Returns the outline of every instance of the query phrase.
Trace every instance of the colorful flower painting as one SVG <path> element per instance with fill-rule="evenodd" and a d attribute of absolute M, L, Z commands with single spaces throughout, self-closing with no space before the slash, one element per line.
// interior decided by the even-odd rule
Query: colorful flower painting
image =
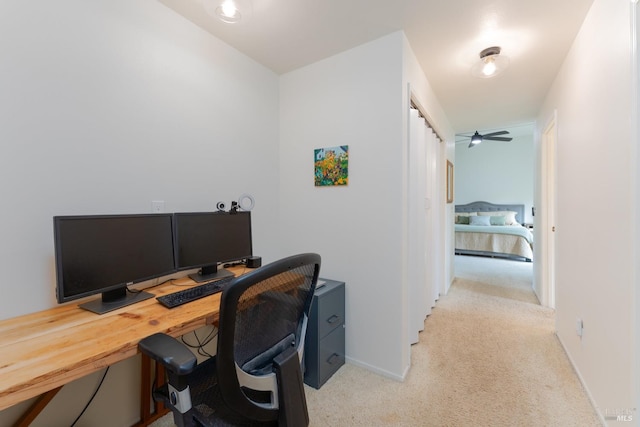
<path fill-rule="evenodd" d="M 348 146 L 339 146 L 335 147 L 314 149 L 315 167 L 315 186 L 336 186 L 348 184 Z"/>

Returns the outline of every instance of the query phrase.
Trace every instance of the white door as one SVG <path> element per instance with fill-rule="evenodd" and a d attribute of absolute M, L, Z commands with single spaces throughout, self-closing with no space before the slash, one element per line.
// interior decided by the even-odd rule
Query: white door
<path fill-rule="evenodd" d="M 542 136 L 542 151 L 541 155 L 542 179 L 542 192 L 541 197 L 543 205 L 541 211 L 541 229 L 538 235 L 543 240 L 542 245 L 542 260 L 541 266 L 542 277 L 543 299 L 542 304 L 555 309 L 555 248 L 556 222 L 555 218 L 556 202 L 556 119 L 555 114 L 545 129 Z"/>
<path fill-rule="evenodd" d="M 429 296 L 427 285 L 426 245 L 428 240 L 427 231 L 426 200 L 426 137 L 427 127 L 425 121 L 419 115 L 417 110 L 411 109 L 410 114 L 409 143 L 409 187 L 408 220 L 409 235 L 408 264 L 409 304 L 409 340 L 411 344 L 418 342 L 418 333 L 424 329 L 424 321 L 428 313 L 425 308 Z"/>
<path fill-rule="evenodd" d="M 442 271 L 442 258 L 443 252 L 442 247 L 441 233 L 444 228 L 441 224 L 439 215 L 440 205 L 444 199 L 439 198 L 440 190 L 442 186 L 440 159 L 440 151 L 441 145 L 435 133 L 431 128 L 427 128 L 426 133 L 426 174 L 427 186 L 425 206 L 425 210 L 427 225 L 426 262 L 427 268 L 427 291 L 428 293 L 426 303 L 428 310 L 427 314 L 431 314 L 431 308 L 435 305 L 435 301 L 439 298 L 440 282 L 440 271 Z"/>
<path fill-rule="evenodd" d="M 442 168 L 438 167 L 441 148 L 437 136 L 417 111 L 412 109 L 410 113 L 409 144 L 408 222 L 409 236 L 408 270 L 409 308 L 409 340 L 412 344 L 418 342 L 418 332 L 424 329 L 424 322 L 439 296 L 440 287 L 437 281 L 442 279 L 439 273 L 442 269 L 442 238 L 443 232 L 438 213 L 440 209 L 439 194 L 445 194 L 440 188 L 442 184 L 441 174 Z"/>

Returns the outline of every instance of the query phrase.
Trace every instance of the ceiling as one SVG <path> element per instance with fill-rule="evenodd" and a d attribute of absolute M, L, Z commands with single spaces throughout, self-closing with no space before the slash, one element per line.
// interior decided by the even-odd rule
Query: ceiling
<path fill-rule="evenodd" d="M 237 24 L 225 24 L 206 12 L 203 2 L 213 0 L 158 0 L 197 25 L 277 73 L 282 74 L 399 30 L 403 30 L 416 56 L 456 133 L 479 131 L 483 133 L 533 122 L 548 90 L 593 0 L 306 0 L 238 0 L 251 2 L 250 15 Z M 480 51 L 489 46 L 500 46 L 510 62 L 506 71 L 491 79 L 479 79 L 470 74 L 471 65 L 478 60 Z"/>

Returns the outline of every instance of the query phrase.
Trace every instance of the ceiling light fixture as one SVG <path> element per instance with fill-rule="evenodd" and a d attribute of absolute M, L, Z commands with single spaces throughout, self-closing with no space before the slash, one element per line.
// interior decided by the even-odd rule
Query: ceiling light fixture
<path fill-rule="evenodd" d="M 484 49 L 479 53 L 480 61 L 475 63 L 471 70 L 472 75 L 481 78 L 488 78 L 496 76 L 506 69 L 509 64 L 509 58 L 501 54 L 501 48 L 496 46 Z"/>
<path fill-rule="evenodd" d="M 479 134 L 477 130 L 471 137 L 469 148 L 476 145 L 482 142 L 483 138 L 482 135 Z"/>
<path fill-rule="evenodd" d="M 249 14 L 251 10 L 250 0 L 203 0 L 203 5 L 208 14 L 215 17 L 224 22 L 232 24 L 237 23 L 246 18 Z"/>
<path fill-rule="evenodd" d="M 233 0 L 225 0 L 216 8 L 215 13 L 218 18 L 224 22 L 230 23 L 234 23 L 238 22 L 242 19 L 242 15 L 236 4 Z"/>

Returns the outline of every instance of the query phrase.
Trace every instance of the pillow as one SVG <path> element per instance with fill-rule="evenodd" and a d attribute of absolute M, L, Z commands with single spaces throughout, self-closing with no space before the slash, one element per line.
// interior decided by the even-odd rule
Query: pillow
<path fill-rule="evenodd" d="M 459 224 L 470 224 L 470 216 L 457 216 L 456 219 L 456 223 Z"/>
<path fill-rule="evenodd" d="M 472 216 L 468 218 L 470 219 L 470 225 L 482 225 L 489 226 L 490 224 L 490 217 L 488 216 Z"/>
<path fill-rule="evenodd" d="M 505 225 L 518 225 L 518 223 L 515 216 L 516 216 L 517 212 L 511 211 L 494 211 L 490 212 L 478 212 L 478 215 L 483 216 L 501 216 L 499 215 L 505 216 Z"/>
<path fill-rule="evenodd" d="M 505 216 L 501 215 L 497 216 L 490 216 L 490 224 L 496 226 L 503 226 L 506 224 L 506 220 Z"/>
<path fill-rule="evenodd" d="M 455 215 L 455 223 L 460 224 L 469 224 L 469 222 L 460 222 L 460 218 L 467 218 L 470 216 L 475 216 L 478 214 L 475 212 L 456 212 Z"/>

